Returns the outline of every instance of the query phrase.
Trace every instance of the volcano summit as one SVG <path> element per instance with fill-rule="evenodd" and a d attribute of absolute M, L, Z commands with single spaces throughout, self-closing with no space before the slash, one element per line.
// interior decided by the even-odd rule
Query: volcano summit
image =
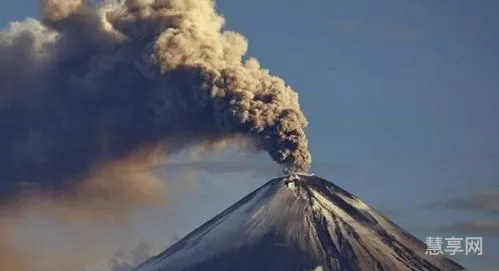
<path fill-rule="evenodd" d="M 426 245 L 343 189 L 319 177 L 301 174 L 297 174 L 271 180 L 223 212 L 194 231 L 159 255 L 151 258 L 133 271 L 276 271 L 296 271 L 313 270 L 336 271 L 416 270 L 438 271 L 442 270 L 463 270 L 461 266 L 442 256 L 425 256 Z"/>

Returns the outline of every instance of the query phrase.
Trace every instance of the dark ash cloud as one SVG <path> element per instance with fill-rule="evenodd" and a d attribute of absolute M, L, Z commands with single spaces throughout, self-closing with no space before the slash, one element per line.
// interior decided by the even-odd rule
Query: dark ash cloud
<path fill-rule="evenodd" d="M 457 223 L 447 226 L 441 228 L 442 231 L 452 233 L 462 234 L 466 234 L 469 236 L 473 235 L 480 236 L 488 236 L 495 237 L 499 236 L 499 219 L 486 219 Z"/>
<path fill-rule="evenodd" d="M 225 142 L 244 141 L 253 149 L 262 150 L 286 170 L 308 171 L 311 161 L 305 129 L 308 122 L 300 109 L 298 94 L 282 80 L 260 66 L 257 60 L 246 56 L 248 42 L 242 35 L 224 29 L 225 19 L 216 12 L 214 2 L 207 0 L 141 0 L 107 1 L 98 5 L 89 0 L 41 0 L 42 20 L 31 19 L 12 23 L 0 33 L 0 207 L 14 213 L 35 206 L 69 219 L 110 219 L 115 221 L 136 208 L 162 203 L 163 183 L 150 170 L 173 154 L 193 145 L 210 146 Z M 18 254 L 7 243 L 0 243 L 0 259 L 14 259 Z M 0 270 L 25 271 L 33 269 L 11 265 Z M 8 239 L 0 224 L 0 240 Z M 116 270 L 126 268 L 126 263 L 113 265 Z M 20 260 L 12 264 L 25 264 Z"/>
<path fill-rule="evenodd" d="M 496 190 L 483 191 L 479 193 L 468 198 L 456 198 L 436 203 L 429 205 L 429 207 L 438 208 L 443 208 L 461 210 L 465 210 L 495 214 L 499 214 L 499 189 L 494 189 Z"/>
<path fill-rule="evenodd" d="M 255 173 L 255 172 L 263 174 L 274 174 L 279 173 L 275 166 L 271 164 L 263 162 L 247 161 L 248 160 L 243 161 L 237 160 L 232 162 L 230 161 L 211 161 L 203 160 L 201 161 L 173 162 L 168 163 L 161 167 L 161 170 L 164 170 L 168 172 L 183 171 L 203 171 L 209 173 L 217 174 L 232 173 Z"/>
<path fill-rule="evenodd" d="M 115 255 L 109 262 L 109 269 L 103 270 L 96 270 L 99 271 L 130 271 L 150 257 L 152 256 L 151 251 L 152 245 L 147 242 L 142 242 L 133 249 L 128 253 L 122 251 L 118 251 Z"/>
<path fill-rule="evenodd" d="M 67 197 L 83 183 L 88 182 L 118 162 L 124 167 L 134 167 L 134 162 L 127 164 L 128 158 L 139 152 L 161 149 L 160 153 L 167 155 L 192 145 L 213 144 L 236 137 L 249 141 L 254 148 L 267 151 L 272 158 L 288 170 L 308 170 L 311 162 L 305 130 L 307 123 L 298 103 L 298 95 L 282 80 L 261 67 L 256 59 L 246 57 L 247 41 L 241 34 L 224 30 L 224 18 L 217 13 L 213 2 L 208 0 L 167 1 L 151 0 L 128 0 L 118 4 L 108 0 L 105 4 L 94 6 L 83 0 L 42 0 L 43 19 L 12 23 L 10 27 L 0 33 L 0 130 L 0 201 L 16 200 L 24 192 L 33 190 L 55 197 Z M 154 165 L 159 156 L 143 155 L 142 165 Z"/>
<path fill-rule="evenodd" d="M 455 198 L 431 204 L 427 207 L 436 208 L 443 208 L 457 210 L 471 211 L 488 215 L 488 218 L 481 218 L 476 220 L 460 222 L 439 228 L 441 231 L 452 233 L 483 236 L 499 236 L 499 219 L 495 216 L 499 214 L 499 189 L 492 189 L 490 190 L 484 191 L 474 194 L 467 198 Z"/>

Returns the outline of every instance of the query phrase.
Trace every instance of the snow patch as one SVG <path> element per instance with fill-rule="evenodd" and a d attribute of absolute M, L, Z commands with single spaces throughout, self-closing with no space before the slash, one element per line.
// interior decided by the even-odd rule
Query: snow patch
<path fill-rule="evenodd" d="M 286 184 L 286 185 L 289 189 L 294 190 L 296 189 L 296 185 L 294 181 L 291 181 Z"/>
<path fill-rule="evenodd" d="M 134 271 L 179 271 L 208 261 L 219 255 L 231 255 L 241 248 L 253 252 L 268 251 L 274 255 L 272 250 L 276 245 L 281 246 L 300 247 L 302 251 L 316 260 L 311 263 L 305 263 L 295 254 L 276 255 L 272 257 L 270 265 L 282 261 L 300 265 L 297 269 L 305 271 L 331 271 L 346 270 L 341 267 L 346 263 L 355 263 L 355 270 L 365 271 L 380 270 L 460 270 L 459 266 L 443 257 L 428 258 L 424 253 L 424 244 L 350 194 L 320 178 L 314 177 L 306 177 L 301 174 L 294 174 L 275 179 L 260 188 L 249 197 L 235 204 L 226 211 L 201 227 L 175 245 L 164 254 L 147 262 Z M 237 262 L 231 262 L 232 266 L 240 264 L 251 266 L 257 259 L 250 258 Z M 273 237 L 266 240 L 267 236 L 277 236 L 278 243 L 273 243 Z M 229 266 L 219 271 L 235 270 Z M 318 266 L 311 270 L 302 270 L 313 266 Z"/>

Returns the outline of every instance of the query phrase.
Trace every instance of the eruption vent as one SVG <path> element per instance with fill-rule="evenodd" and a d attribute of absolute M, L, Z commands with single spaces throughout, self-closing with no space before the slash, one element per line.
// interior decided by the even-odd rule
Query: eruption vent
<path fill-rule="evenodd" d="M 59 191 L 92 178 L 94 174 L 117 162 L 122 164 L 137 153 L 160 146 L 166 154 L 178 151 L 187 146 L 218 143 L 224 140 L 243 137 L 255 147 L 267 151 L 271 157 L 289 171 L 307 171 L 311 162 L 305 130 L 307 122 L 300 109 L 297 94 L 281 79 L 262 69 L 256 59 L 245 57 L 248 45 L 246 39 L 238 33 L 223 30 L 224 20 L 215 10 L 214 3 L 208 0 L 127 0 L 122 3 L 107 2 L 97 7 L 85 0 L 42 0 L 43 22 L 32 19 L 19 23 L 12 23 L 9 28 L 0 33 L 0 128 L 2 132 L 0 143 L 0 202 L 27 187 L 60 195 Z"/>

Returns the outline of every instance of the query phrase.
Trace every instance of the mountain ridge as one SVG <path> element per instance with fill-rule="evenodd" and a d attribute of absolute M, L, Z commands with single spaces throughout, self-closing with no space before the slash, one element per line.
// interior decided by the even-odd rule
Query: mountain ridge
<path fill-rule="evenodd" d="M 159 255 L 151 258 L 133 271 L 167 271 L 249 270 L 295 271 L 312 270 L 320 266 L 324 271 L 411 270 L 463 270 L 461 266 L 445 257 L 425 255 L 425 244 L 368 206 L 352 194 L 322 178 L 312 175 L 295 174 L 273 179 L 255 190 L 230 207 L 196 229 Z"/>

